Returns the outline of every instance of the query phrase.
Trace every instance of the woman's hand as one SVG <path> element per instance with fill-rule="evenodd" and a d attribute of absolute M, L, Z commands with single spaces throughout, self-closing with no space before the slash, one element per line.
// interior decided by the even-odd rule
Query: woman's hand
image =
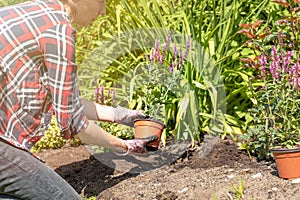
<path fill-rule="evenodd" d="M 158 137 L 156 136 L 152 136 L 145 138 L 141 138 L 130 140 L 125 140 L 125 143 L 127 147 L 127 151 L 126 154 L 144 153 L 151 151 L 151 149 L 147 147 L 147 144 L 158 139 Z"/>
<path fill-rule="evenodd" d="M 123 107 L 119 106 L 117 106 L 114 111 L 114 122 L 121 124 L 123 124 L 132 127 L 134 126 L 134 120 L 137 119 L 143 119 L 147 117 L 141 110 L 133 110 L 127 109 Z"/>

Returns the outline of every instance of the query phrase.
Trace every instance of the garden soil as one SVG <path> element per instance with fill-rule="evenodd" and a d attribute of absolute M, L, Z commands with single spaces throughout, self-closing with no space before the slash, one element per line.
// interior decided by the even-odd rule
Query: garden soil
<path fill-rule="evenodd" d="M 63 148 L 54 150 L 47 150 L 37 154 L 46 161 L 46 164 L 52 168 L 65 179 L 68 183 L 74 187 L 77 192 L 86 197 L 96 196 L 100 200 L 175 200 L 198 200 L 215 199 L 219 200 L 236 199 L 245 199 L 249 200 L 258 199 L 264 200 L 268 199 L 285 200 L 300 200 L 300 184 L 298 180 L 286 180 L 278 177 L 274 161 L 263 161 L 259 162 L 254 158 L 250 159 L 248 155 L 244 152 L 239 150 L 233 141 L 229 139 L 218 139 L 216 144 L 208 154 L 204 157 L 199 155 L 199 149 L 201 149 L 201 144 L 193 148 L 189 148 L 173 162 L 163 165 L 156 169 L 137 173 L 125 172 L 111 168 L 99 161 L 91 152 L 88 148 L 82 145 L 77 147 L 73 147 L 67 146 Z"/>

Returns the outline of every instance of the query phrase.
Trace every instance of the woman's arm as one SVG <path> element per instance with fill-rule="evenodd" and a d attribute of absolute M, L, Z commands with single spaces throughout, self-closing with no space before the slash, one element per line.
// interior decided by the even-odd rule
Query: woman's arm
<path fill-rule="evenodd" d="M 108 148 L 119 152 L 123 152 L 127 154 L 134 153 L 146 153 L 150 150 L 147 148 L 147 144 L 158 139 L 157 136 L 153 136 L 146 138 L 135 139 L 129 140 L 123 140 L 112 135 L 108 133 L 92 121 L 91 120 L 87 128 L 83 130 L 78 133 L 78 137 L 80 138 L 83 143 L 101 146 L 105 148 Z"/>
<path fill-rule="evenodd" d="M 90 120 L 114 122 L 114 108 L 109 106 L 97 104 L 97 103 L 84 99 L 81 98 L 81 103 L 84 107 L 83 111 L 85 116 Z"/>
<path fill-rule="evenodd" d="M 82 104 L 84 108 L 83 109 L 84 114 L 89 120 L 104 121 L 113 122 L 133 127 L 133 123 L 135 119 L 139 119 L 144 118 L 146 117 L 141 110 L 132 110 L 124 108 L 120 106 L 116 107 L 116 108 L 109 106 L 103 105 L 84 99 L 81 98 L 81 104 Z"/>
<path fill-rule="evenodd" d="M 121 152 L 127 152 L 127 146 L 125 142 L 125 141 L 110 134 L 104 130 L 94 122 L 90 120 L 88 127 L 85 129 L 79 132 L 78 135 L 82 142 L 88 144 L 96 145 L 100 146 L 114 150 Z"/>
<path fill-rule="evenodd" d="M 133 153 L 144 153 L 148 152 L 146 144 L 152 141 L 157 140 L 157 136 L 147 138 L 139 139 L 127 140 L 123 140 L 112 135 L 107 132 L 97 125 L 94 121 L 96 120 L 106 121 L 120 123 L 131 126 L 133 126 L 133 120 L 136 118 L 141 118 L 146 116 L 140 111 L 136 110 L 131 110 L 121 107 L 114 108 L 109 106 L 101 105 L 85 99 L 80 99 L 81 103 L 83 106 L 83 113 L 88 119 L 93 121 L 89 121 L 89 124 L 86 129 L 83 130 L 78 133 L 78 137 L 80 138 L 83 143 L 101 146 L 107 148 L 120 152 Z"/>

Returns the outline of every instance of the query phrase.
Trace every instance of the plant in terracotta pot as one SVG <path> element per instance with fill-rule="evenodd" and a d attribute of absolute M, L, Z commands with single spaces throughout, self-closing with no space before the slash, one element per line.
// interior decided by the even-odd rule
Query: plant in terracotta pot
<path fill-rule="evenodd" d="M 134 75 L 134 79 L 136 83 L 134 92 L 132 96 L 134 106 L 130 105 L 130 107 L 141 108 L 149 117 L 146 119 L 135 120 L 135 137 L 143 137 L 139 134 L 136 133 L 142 129 L 142 127 L 146 129 L 146 125 L 141 125 L 141 123 L 149 123 L 149 130 L 144 130 L 146 138 L 151 132 L 155 135 L 158 135 L 158 140 L 151 145 L 155 148 L 159 146 L 159 141 L 162 137 L 162 144 L 165 145 L 167 137 L 174 133 L 176 122 L 177 105 L 183 95 L 182 88 L 187 84 L 181 80 L 184 80 L 183 74 L 184 66 L 187 62 L 187 57 L 189 53 L 190 39 L 188 36 L 184 52 L 182 47 L 178 47 L 175 43 L 171 45 L 171 34 L 168 32 L 165 44 L 156 39 L 154 46 L 151 51 L 144 64 L 137 66 L 135 71 L 142 72 Z"/>
<path fill-rule="evenodd" d="M 164 130 L 165 126 L 162 122 L 155 119 L 147 118 L 145 119 L 136 119 L 134 122 L 134 137 L 137 138 L 144 138 L 153 136 L 157 136 L 157 139 L 154 141 L 147 144 L 148 149 L 155 150 L 157 150 L 159 147 L 160 142 L 163 130 Z"/>
<path fill-rule="evenodd" d="M 300 70 L 299 36 L 298 33 L 300 27 L 298 13 L 299 9 L 297 1 L 274 1 L 284 8 L 289 14 L 283 19 L 277 21 L 268 28 L 262 21 L 240 25 L 244 28 L 239 33 L 246 35 L 248 39 L 245 45 L 250 55 L 248 58 L 243 59 L 247 66 L 253 68 L 256 75 L 250 82 L 250 86 L 252 90 L 252 98 L 253 106 L 250 112 L 253 118 L 253 124 L 241 138 L 240 147 L 247 150 L 249 154 L 255 154 L 261 159 L 269 159 L 274 155 L 279 176 L 283 178 L 295 178 L 300 177 L 300 173 L 299 169 L 300 165 L 300 151 L 299 147 L 300 141 Z M 285 157 L 292 162 L 282 167 L 281 165 Z M 281 155 L 288 152 L 292 153 L 289 155 Z M 288 169 L 288 172 L 281 171 L 281 169 Z"/>
<path fill-rule="evenodd" d="M 162 136 L 166 127 L 164 123 L 165 117 L 164 115 L 165 111 L 165 105 L 169 98 L 169 92 L 167 88 L 163 86 L 158 84 L 154 84 L 154 80 L 150 80 L 147 84 L 142 85 L 139 89 L 139 97 L 143 105 L 144 113 L 148 116 L 144 119 L 136 119 L 134 122 L 134 138 L 143 138 L 155 135 L 159 138 L 157 140 L 148 144 L 148 147 L 152 148 L 152 150 L 156 150 L 159 147 Z M 153 74 L 156 72 L 152 72 Z"/>

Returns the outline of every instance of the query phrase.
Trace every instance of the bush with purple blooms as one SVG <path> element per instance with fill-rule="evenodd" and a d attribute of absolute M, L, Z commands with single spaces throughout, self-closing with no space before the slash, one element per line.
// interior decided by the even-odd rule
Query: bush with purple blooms
<path fill-rule="evenodd" d="M 270 149 L 275 148 L 292 148 L 300 144 L 300 64 L 299 43 L 300 19 L 298 13 L 300 9 L 299 4 L 296 0 L 289 3 L 286 1 L 274 1 L 286 9 L 287 14 L 284 19 L 276 21 L 272 27 L 264 27 L 262 20 L 249 24 L 240 24 L 243 29 L 238 32 L 248 37 L 244 47 L 251 49 L 253 53 L 251 57 L 243 59 L 247 66 L 252 68 L 257 72 L 257 76 L 249 82 L 253 95 L 253 106 L 250 112 L 253 118 L 253 124 L 241 138 L 240 147 L 247 150 L 249 154 L 255 154 L 262 159 L 271 157 Z"/>
<path fill-rule="evenodd" d="M 184 95 L 182 90 L 187 82 L 181 81 L 185 79 L 184 72 L 186 69 L 185 65 L 188 63 L 187 59 L 190 50 L 191 38 L 187 36 L 185 44 L 178 44 L 172 40 L 171 33 L 168 33 L 165 41 L 163 44 L 160 40 L 156 40 L 154 45 L 149 54 L 145 56 L 145 66 L 144 64 L 145 71 L 136 77 L 136 79 L 140 78 L 139 84 L 137 84 L 132 98 L 137 105 L 138 108 L 144 110 L 146 114 L 156 119 L 163 121 L 167 125 L 166 132 L 167 136 L 175 134 L 174 130 L 176 125 L 180 119 L 177 115 L 179 110 L 179 105 Z"/>

